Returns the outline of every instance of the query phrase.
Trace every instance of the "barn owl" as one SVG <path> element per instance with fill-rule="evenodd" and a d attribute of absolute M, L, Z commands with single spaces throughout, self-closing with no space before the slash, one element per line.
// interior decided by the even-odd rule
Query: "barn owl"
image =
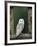
<path fill-rule="evenodd" d="M 24 28 L 24 19 L 19 19 L 18 23 L 16 27 L 16 37 L 21 33 Z"/>

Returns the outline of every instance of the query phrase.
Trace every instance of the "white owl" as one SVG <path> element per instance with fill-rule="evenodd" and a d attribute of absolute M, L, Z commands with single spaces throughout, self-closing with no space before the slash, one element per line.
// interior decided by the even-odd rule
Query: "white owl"
<path fill-rule="evenodd" d="M 16 37 L 21 33 L 24 28 L 24 19 L 19 19 L 18 23 L 16 27 Z"/>

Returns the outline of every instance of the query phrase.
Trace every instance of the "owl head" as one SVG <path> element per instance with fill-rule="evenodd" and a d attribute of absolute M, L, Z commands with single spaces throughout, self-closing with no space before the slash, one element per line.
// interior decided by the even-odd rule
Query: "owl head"
<path fill-rule="evenodd" d="M 24 19 L 19 19 L 19 24 L 24 24 Z"/>

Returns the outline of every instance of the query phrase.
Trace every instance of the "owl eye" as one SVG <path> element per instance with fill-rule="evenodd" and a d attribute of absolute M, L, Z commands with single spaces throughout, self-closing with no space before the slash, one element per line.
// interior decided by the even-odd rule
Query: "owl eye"
<path fill-rule="evenodd" d="M 24 21 L 19 21 L 22 22 Z"/>

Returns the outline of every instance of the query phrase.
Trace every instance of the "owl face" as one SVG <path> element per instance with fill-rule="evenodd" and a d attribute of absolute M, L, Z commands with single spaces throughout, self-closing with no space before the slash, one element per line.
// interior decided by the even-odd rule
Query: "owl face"
<path fill-rule="evenodd" d="M 24 19 L 19 19 L 19 24 L 24 24 Z"/>

